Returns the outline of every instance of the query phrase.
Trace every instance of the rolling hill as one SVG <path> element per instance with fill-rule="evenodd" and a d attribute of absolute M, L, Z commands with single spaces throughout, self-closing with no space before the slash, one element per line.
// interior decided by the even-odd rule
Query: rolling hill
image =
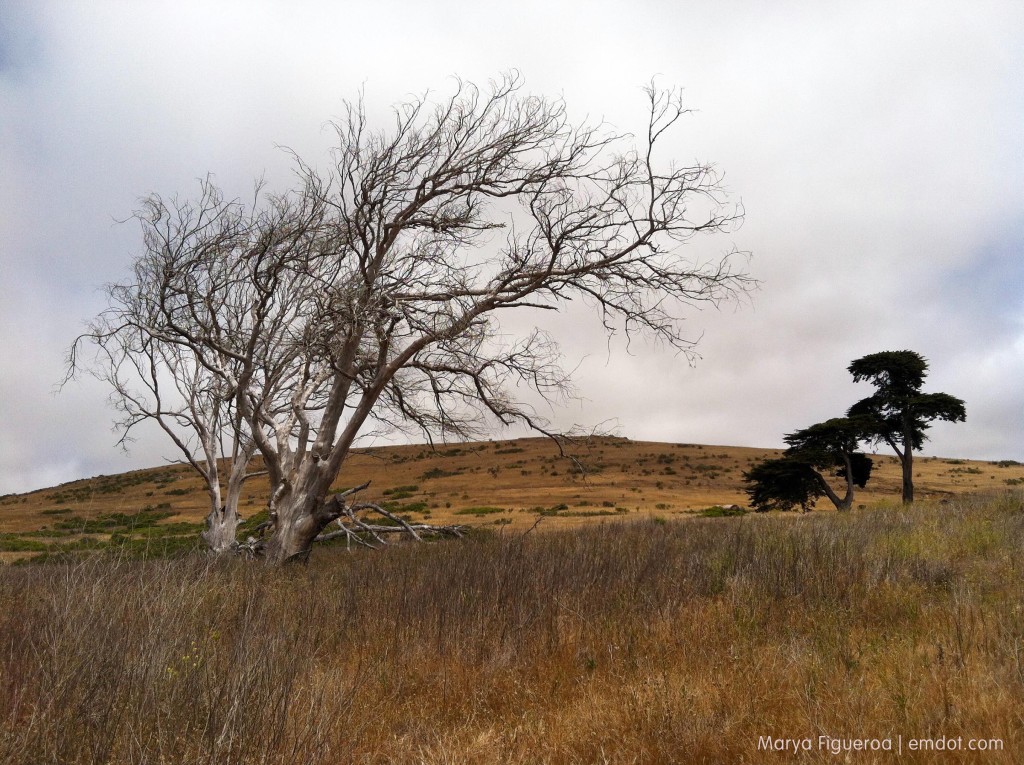
<path fill-rule="evenodd" d="M 642 516 L 670 516 L 698 513 L 710 507 L 733 504 L 746 507 L 742 475 L 755 462 L 780 452 L 755 448 L 637 441 L 613 437 L 594 437 L 574 445 L 572 458 L 560 455 L 555 443 L 543 437 L 437 446 L 409 445 L 361 449 L 351 456 L 334 488 L 340 489 L 370 480 L 370 487 L 362 496 L 419 521 L 527 529 L 543 514 L 545 529 Z M 0 499 L 0 560 L 8 562 L 57 549 L 85 549 L 114 540 L 174 540 L 183 545 L 193 543 L 206 512 L 206 496 L 199 478 L 185 465 L 172 465 L 109 476 L 99 476 Z M 918 498 L 931 500 L 1024 484 L 1024 466 L 1011 460 L 990 462 L 920 456 L 915 467 Z M 876 471 L 867 489 L 858 495 L 857 504 L 899 501 L 900 469 L 894 456 L 876 456 Z M 243 515 L 253 517 L 263 509 L 267 490 L 265 480 L 257 478 L 248 483 L 242 502 Z"/>

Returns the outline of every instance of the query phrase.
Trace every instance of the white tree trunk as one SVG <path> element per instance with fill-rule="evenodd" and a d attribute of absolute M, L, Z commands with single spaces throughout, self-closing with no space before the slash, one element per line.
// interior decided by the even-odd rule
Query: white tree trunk
<path fill-rule="evenodd" d="M 233 457 L 227 484 L 226 498 L 222 501 L 218 464 L 215 453 L 210 449 L 207 453 L 207 479 L 211 505 L 210 511 L 206 518 L 206 527 L 201 536 L 209 551 L 215 554 L 219 554 L 236 551 L 238 546 L 237 537 L 238 528 L 243 520 L 239 510 L 242 489 L 247 475 L 248 461 L 254 449 L 250 448 L 237 453 Z"/>
<path fill-rule="evenodd" d="M 211 553 L 218 554 L 235 551 L 237 547 L 237 529 L 242 520 L 236 511 L 226 506 L 222 506 L 212 511 L 205 518 L 206 528 L 200 535 Z"/>

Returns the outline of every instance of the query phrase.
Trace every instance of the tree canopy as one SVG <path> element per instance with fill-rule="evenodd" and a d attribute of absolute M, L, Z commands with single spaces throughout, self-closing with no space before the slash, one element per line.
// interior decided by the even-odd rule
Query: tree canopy
<path fill-rule="evenodd" d="M 763 461 L 744 474 L 752 506 L 760 512 L 773 509 L 788 510 L 798 506 L 807 512 L 820 496 L 826 496 L 840 510 L 849 509 L 852 504 L 855 486 L 863 488 L 870 477 L 873 463 L 869 457 L 857 451 L 859 442 L 864 440 L 868 423 L 861 418 L 834 418 L 787 435 L 783 438 L 789 447 L 781 458 Z M 846 486 L 845 495 L 841 498 L 829 483 L 826 473 L 842 479 Z"/>
<path fill-rule="evenodd" d="M 743 474 L 748 485 L 746 490 L 753 509 L 759 512 L 774 510 L 791 510 L 797 506 L 804 512 L 809 511 L 818 498 L 823 495 L 819 474 L 806 462 L 789 457 L 761 461 Z"/>
<path fill-rule="evenodd" d="M 905 503 L 912 502 L 914 497 L 913 476 L 913 452 L 921 449 L 927 437 L 926 432 L 934 421 L 963 422 L 966 418 L 965 401 L 945 393 L 926 393 L 921 390 L 928 370 L 928 363 L 924 357 L 913 350 L 878 352 L 855 360 L 847 367 L 856 382 L 867 381 L 876 387 L 875 393 L 855 403 L 848 411 L 848 416 L 863 419 L 869 430 L 868 441 L 890 445 L 900 461 L 902 470 L 902 498 Z"/>
<path fill-rule="evenodd" d="M 873 460 L 858 451 L 859 444 L 887 443 L 901 461 L 903 502 L 913 502 L 913 452 L 922 447 L 928 429 L 935 420 L 962 422 L 967 417 L 964 401 L 945 393 L 926 393 L 921 390 L 928 371 L 927 359 L 912 350 L 878 352 L 855 360 L 847 367 L 855 382 L 868 381 L 876 387 L 875 393 L 850 407 L 845 418 L 834 418 L 787 435 L 785 441 L 789 447 L 781 459 L 767 460 L 744 474 L 752 504 L 758 510 L 802 508 L 806 510 L 821 496 L 827 496 L 839 510 L 851 508 L 855 487 L 863 488 L 871 476 Z M 846 482 L 846 495 L 840 499 L 822 472 L 832 471 Z"/>

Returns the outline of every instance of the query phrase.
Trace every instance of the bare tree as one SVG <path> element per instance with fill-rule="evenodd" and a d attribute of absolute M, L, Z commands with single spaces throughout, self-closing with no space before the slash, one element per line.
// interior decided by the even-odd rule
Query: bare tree
<path fill-rule="evenodd" d="M 135 261 L 132 281 L 106 287 L 110 306 L 91 323 L 88 332 L 77 339 L 70 352 L 69 377 L 83 367 L 112 387 L 111 400 L 119 414 L 115 427 L 122 434 L 118 444 L 126 447 L 138 425 L 154 421 L 206 484 L 210 507 L 202 537 L 210 549 L 219 553 L 234 549 L 240 517 L 238 506 L 244 481 L 265 471 L 250 472 L 248 467 L 257 445 L 235 403 L 235 393 L 222 367 L 232 360 L 209 346 L 187 341 L 192 336 L 214 337 L 210 332 L 220 324 L 238 324 L 238 311 L 225 300 L 234 283 L 220 256 L 238 242 L 239 207 L 224 204 L 218 191 L 207 179 L 198 202 L 168 205 L 158 197 L 149 198 L 136 216 L 145 223 L 145 254 Z M 179 324 L 165 320 L 169 304 L 183 297 L 189 309 L 178 314 Z M 84 362 L 81 356 L 88 341 L 95 346 L 95 356 Z M 203 252 L 208 256 L 201 273 L 195 266 Z M 226 486 L 222 486 L 221 462 L 226 463 Z"/>
<path fill-rule="evenodd" d="M 654 155 L 658 144 L 685 113 L 678 92 L 647 88 L 649 119 L 642 141 L 568 120 L 564 103 L 526 95 L 516 74 L 507 76 L 484 90 L 461 81 L 443 102 L 418 97 L 396 108 L 391 131 L 372 130 L 361 99 L 334 126 L 338 141 L 326 171 L 297 159 L 299 188 L 248 207 L 207 192 L 191 211 L 197 220 L 217 220 L 216 225 L 166 226 L 163 211 L 147 217 L 147 257 L 164 264 L 160 280 L 139 280 L 142 293 L 157 285 L 156 309 L 146 333 L 162 344 L 181 346 L 215 379 L 262 457 L 271 484 L 269 534 L 255 547 L 274 563 L 304 558 L 329 523 L 359 520 L 344 496 L 328 494 L 357 438 L 371 429 L 417 429 L 429 439 L 466 438 L 491 424 L 520 422 L 553 436 L 547 423 L 515 393 L 523 385 L 551 401 L 565 392 L 569 383 L 553 340 L 541 332 L 507 343 L 498 332 L 497 317 L 515 309 L 557 309 L 577 297 L 592 304 L 607 331 L 647 336 L 689 355 L 694 345 L 683 333 L 680 316 L 688 306 L 733 298 L 752 285 L 743 271 L 734 269 L 732 254 L 700 262 L 683 257 L 681 245 L 699 234 L 725 231 L 740 218 L 722 193 L 720 177 L 711 165 L 662 166 Z M 149 209 L 169 210 L 153 197 Z"/>

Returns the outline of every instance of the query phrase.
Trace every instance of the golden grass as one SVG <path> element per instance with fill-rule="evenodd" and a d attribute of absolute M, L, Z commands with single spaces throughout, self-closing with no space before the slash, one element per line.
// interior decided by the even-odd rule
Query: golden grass
<path fill-rule="evenodd" d="M 671 516 L 722 504 L 747 505 L 741 474 L 759 460 L 778 455 L 778 451 L 752 448 L 634 441 L 620 438 L 592 438 L 573 449 L 588 472 L 582 476 L 573 461 L 560 457 L 552 441 L 538 438 L 439 446 L 435 451 L 421 444 L 360 450 L 350 458 L 336 484 L 338 489 L 372 480 L 364 498 L 384 501 L 395 487 L 416 487 L 401 498 L 401 505 L 422 507 L 409 513 L 418 520 L 475 525 L 509 525 L 511 530 L 528 528 L 536 519 L 536 509 L 565 505 L 568 510 L 544 519 L 545 530 L 638 516 Z M 74 481 L 63 486 L 0 498 L 0 533 L 33 531 L 51 526 L 58 516 L 45 514 L 62 509 L 84 519 L 104 513 L 133 513 L 145 507 L 165 507 L 177 514 L 166 522 L 201 522 L 207 511 L 206 495 L 198 478 L 182 465 Z M 1006 487 L 1008 481 L 1024 483 L 1024 465 L 1000 465 L 989 462 L 919 457 L 916 463 L 917 494 L 920 499 L 935 499 Z M 899 497 L 900 473 L 895 457 L 880 455 L 869 488 L 857 497 L 861 505 Z M 249 483 L 242 504 L 243 516 L 265 508 L 267 487 L 259 478 Z M 467 508 L 498 508 L 502 512 L 483 515 L 465 514 Z"/>
<path fill-rule="evenodd" d="M 209 562 L 198 558 L 136 562 L 100 557 L 73 564 L 0 569 L 0 762 L 31 763 L 633 763 L 889 762 L 893 754 L 759 751 L 758 738 L 876 737 L 998 739 L 1003 749 L 985 754 L 905 751 L 900 761 L 1018 763 L 1024 750 L 1024 497 L 1019 491 L 984 498 L 837 513 L 599 524 L 551 533 L 479 533 L 466 540 L 347 553 L 337 548 L 318 549 L 311 566 L 277 571 L 236 561 Z"/>

